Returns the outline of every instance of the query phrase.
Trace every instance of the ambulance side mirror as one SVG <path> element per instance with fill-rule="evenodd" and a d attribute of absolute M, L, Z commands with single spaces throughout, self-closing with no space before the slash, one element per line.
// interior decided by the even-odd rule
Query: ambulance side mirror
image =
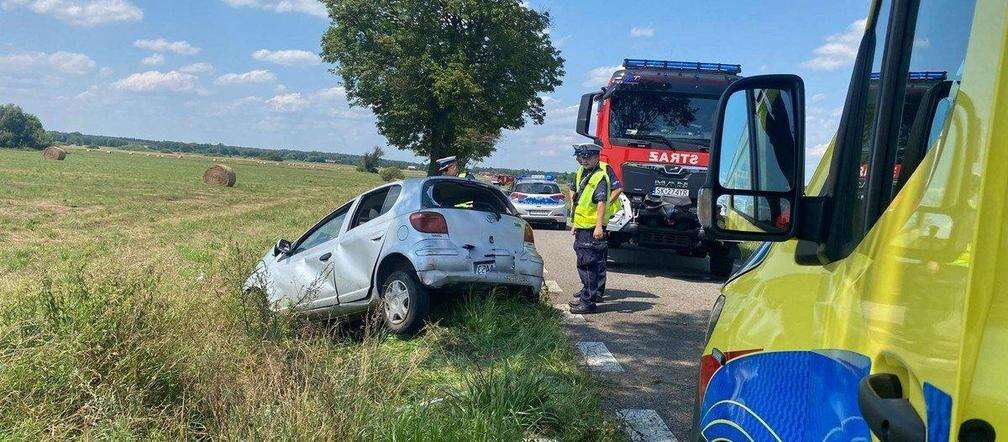
<path fill-rule="evenodd" d="M 576 133 L 593 139 L 599 144 L 596 136 L 589 133 L 593 107 L 593 102 L 601 95 L 598 93 L 589 93 L 583 95 L 581 98 L 577 121 L 576 124 Z"/>
<path fill-rule="evenodd" d="M 724 240 L 783 241 L 796 236 L 804 183 L 804 87 L 800 77 L 793 75 L 763 75 L 737 80 L 722 94 L 715 116 L 710 155 L 711 159 L 706 183 L 699 193 L 698 212 L 701 222 L 710 237 Z"/>

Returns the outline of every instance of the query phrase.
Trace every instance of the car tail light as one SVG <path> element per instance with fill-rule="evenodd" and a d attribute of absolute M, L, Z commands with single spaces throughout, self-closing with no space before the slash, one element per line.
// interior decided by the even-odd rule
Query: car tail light
<path fill-rule="evenodd" d="M 554 194 L 550 196 L 550 198 L 556 201 L 564 201 L 565 199 L 564 195 L 562 194 Z"/>
<path fill-rule="evenodd" d="M 419 232 L 437 234 L 448 234 L 448 227 L 445 218 L 441 213 L 435 212 L 417 212 L 410 215 L 410 224 Z"/>
<path fill-rule="evenodd" d="M 530 225 L 529 224 L 525 224 L 524 231 L 524 241 L 525 243 L 534 244 L 534 234 L 532 229 Z"/>

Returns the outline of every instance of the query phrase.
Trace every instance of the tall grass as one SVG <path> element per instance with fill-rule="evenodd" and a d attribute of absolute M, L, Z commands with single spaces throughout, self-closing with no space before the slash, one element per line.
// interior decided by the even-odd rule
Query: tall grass
<path fill-rule="evenodd" d="M 133 269 L 116 260 L 72 261 L 44 272 L 29 290 L 0 304 L 0 436 L 13 439 L 126 438 L 300 439 L 304 437 L 345 440 L 517 440 L 536 434 L 575 440 L 614 438 L 614 425 L 602 417 L 587 378 L 578 368 L 555 314 L 543 305 L 530 305 L 498 293 L 464 296 L 457 302 L 442 302 L 434 317 L 439 322 L 411 341 L 388 336 L 370 320 L 361 325 L 335 323 L 272 313 L 262 308 L 263 300 L 240 292 L 248 252 L 229 248 L 215 264 L 214 275 L 197 284 L 186 283 L 150 268 Z"/>

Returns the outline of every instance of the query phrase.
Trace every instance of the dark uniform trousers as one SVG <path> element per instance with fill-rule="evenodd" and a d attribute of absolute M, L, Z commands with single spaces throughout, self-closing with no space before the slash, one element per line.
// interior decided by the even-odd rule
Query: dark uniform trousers
<path fill-rule="evenodd" d="M 577 258 L 577 269 L 583 288 L 577 293 L 577 297 L 584 303 L 595 303 L 600 302 L 605 291 L 606 277 L 607 245 L 607 239 L 596 240 L 593 236 L 593 229 L 576 229 L 573 247 Z"/>

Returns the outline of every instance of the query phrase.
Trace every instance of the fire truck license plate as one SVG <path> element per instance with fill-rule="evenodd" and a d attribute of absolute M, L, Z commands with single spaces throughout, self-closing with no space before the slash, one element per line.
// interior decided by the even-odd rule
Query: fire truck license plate
<path fill-rule="evenodd" d="M 656 196 L 668 196 L 689 197 L 689 190 L 687 189 L 676 188 L 662 187 L 655 187 L 652 194 Z"/>

